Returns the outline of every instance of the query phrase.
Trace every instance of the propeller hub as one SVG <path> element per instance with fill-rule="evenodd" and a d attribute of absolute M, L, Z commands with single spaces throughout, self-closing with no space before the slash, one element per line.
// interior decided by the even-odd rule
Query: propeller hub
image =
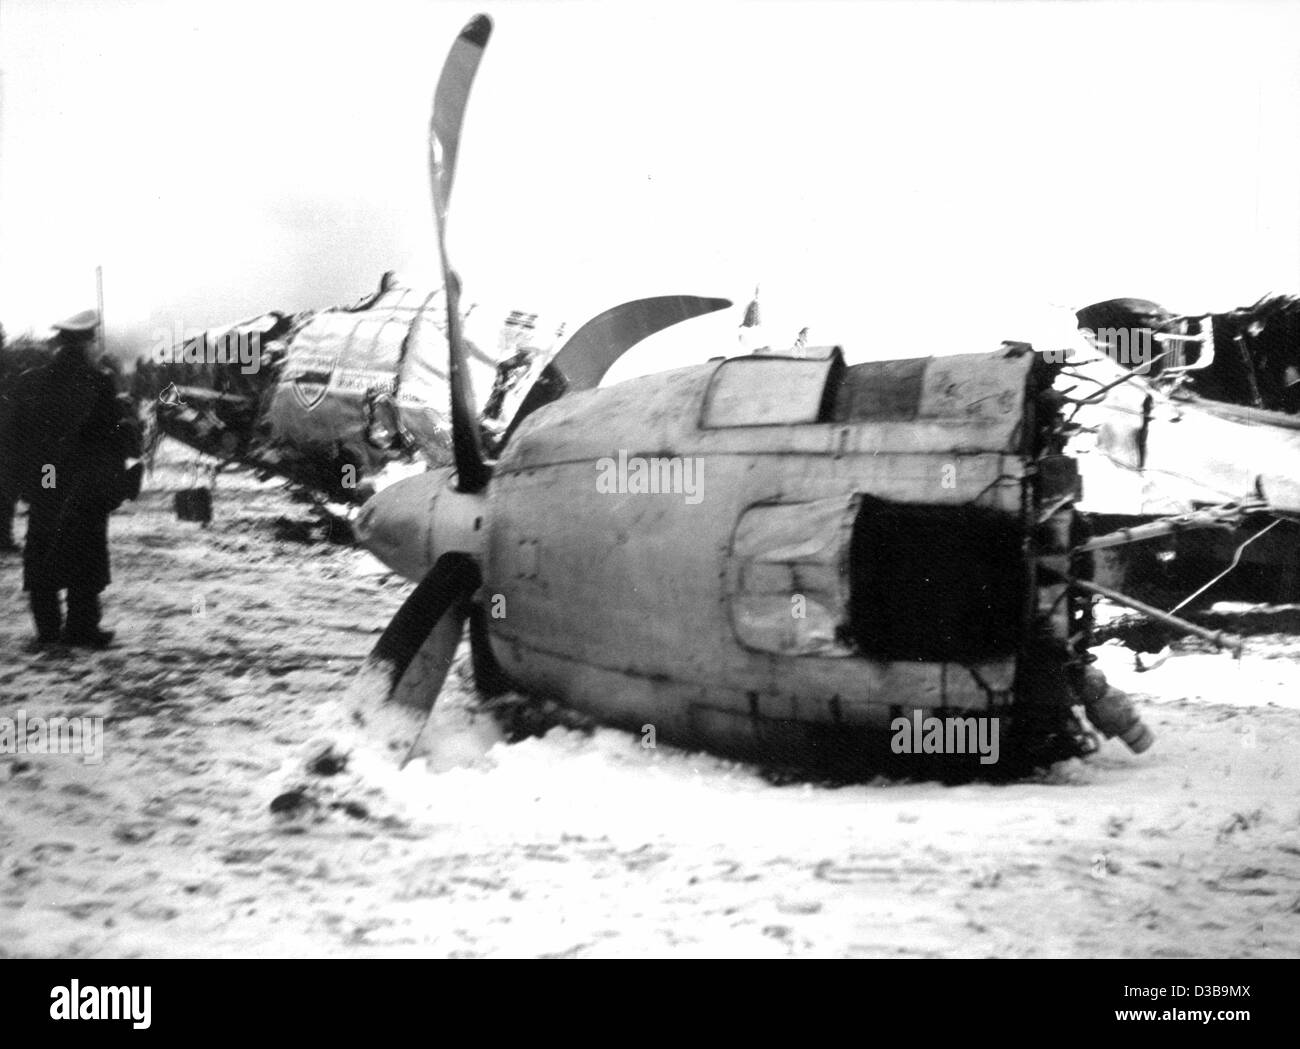
<path fill-rule="evenodd" d="M 467 555 L 481 562 L 486 537 L 486 494 L 457 491 L 455 470 L 444 468 L 403 479 L 380 491 L 362 506 L 354 523 L 354 531 L 361 545 L 395 572 L 412 581 L 422 580 L 442 554 L 453 552 Z"/>

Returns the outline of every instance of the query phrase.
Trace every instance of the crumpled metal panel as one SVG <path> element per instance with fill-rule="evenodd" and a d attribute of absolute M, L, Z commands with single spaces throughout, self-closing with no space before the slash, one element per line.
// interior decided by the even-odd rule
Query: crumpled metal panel
<path fill-rule="evenodd" d="M 392 456 L 389 450 L 372 446 L 366 436 L 372 420 L 368 402 L 387 394 L 396 412 L 396 420 L 433 463 L 450 462 L 445 301 L 442 293 L 399 287 L 386 291 L 359 309 L 327 311 L 316 315 L 293 337 L 266 417 L 272 437 L 300 448 L 345 449 L 352 460 L 370 469 Z M 480 405 L 495 381 L 495 359 L 474 345 L 473 336 L 495 341 L 497 354 L 505 358 L 523 349 L 544 353 L 554 349 L 564 327 L 538 326 L 536 314 L 482 308 L 465 321 L 470 341 L 470 374 Z"/>
<path fill-rule="evenodd" d="M 1278 415 L 1276 424 L 1270 424 L 1265 413 L 1253 413 L 1251 418 L 1231 418 L 1232 406 L 1171 399 L 1150 386 L 1136 375 L 1107 392 L 1101 404 L 1083 406 L 1074 421 L 1095 432 L 1073 439 L 1066 452 L 1077 457 L 1085 493 L 1078 509 L 1093 513 L 1141 516 L 1187 513 L 1198 506 L 1220 504 L 1261 496 L 1280 511 L 1300 513 L 1300 433 L 1291 417 Z M 1073 396 L 1084 396 L 1127 374 L 1127 370 L 1099 355 L 1085 357 L 1070 366 L 1076 375 L 1091 375 L 1096 381 L 1078 383 Z"/>
<path fill-rule="evenodd" d="M 273 438 L 304 449 L 344 447 L 355 462 L 371 467 L 382 459 L 381 453 L 365 440 L 368 425 L 367 396 L 373 392 L 393 392 L 402 342 L 406 335 L 407 319 L 388 311 L 328 312 L 313 318 L 292 340 L 266 416 Z"/>
<path fill-rule="evenodd" d="M 754 506 L 742 514 L 732 541 L 732 589 L 729 597 L 732 623 L 738 640 L 748 648 L 785 655 L 849 656 L 853 650 L 839 642 L 837 634 L 846 617 L 849 602 L 848 549 L 859 496 L 838 496 L 811 502 Z"/>

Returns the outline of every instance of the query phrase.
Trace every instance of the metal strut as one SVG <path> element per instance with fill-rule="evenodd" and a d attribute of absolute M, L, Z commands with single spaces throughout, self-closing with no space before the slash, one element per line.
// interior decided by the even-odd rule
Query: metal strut
<path fill-rule="evenodd" d="M 1245 646 L 1242 639 L 1222 631 L 1214 631 L 1197 625 L 1097 583 L 1080 579 L 1070 579 L 1069 583 L 1072 587 L 1106 599 L 1139 612 L 1153 619 L 1186 633 L 1192 634 L 1211 642 L 1219 648 L 1231 651 L 1239 659 Z"/>

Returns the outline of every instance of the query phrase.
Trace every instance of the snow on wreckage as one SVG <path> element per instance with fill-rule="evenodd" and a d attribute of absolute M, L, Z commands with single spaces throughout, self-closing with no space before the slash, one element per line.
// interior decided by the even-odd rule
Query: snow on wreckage
<path fill-rule="evenodd" d="M 963 742 L 965 718 L 989 723 L 963 754 L 935 754 L 952 768 L 1019 771 L 1096 749 L 1095 738 L 1074 713 L 1081 706 L 1095 728 L 1141 752 L 1152 740 L 1130 703 L 1090 663 L 1092 555 L 1080 546 L 1078 469 L 1066 446 L 1074 431 L 1064 413 L 1071 401 L 1053 387 L 1060 370 L 1023 343 L 1008 343 L 982 354 L 848 365 L 839 346 L 722 360 L 600 387 L 601 378 L 621 353 L 664 326 L 731 305 L 725 300 L 672 295 L 618 305 L 578 330 L 528 392 L 489 459 L 478 421 L 459 322 L 460 281 L 447 256 L 445 236 L 464 109 L 492 24 L 481 15 L 454 42 L 438 85 L 430 131 L 430 162 L 437 236 L 445 272 L 453 467 L 401 480 L 365 503 L 356 522 L 362 544 L 418 585 L 380 638 L 351 691 L 358 719 L 384 728 L 397 755 L 415 756 L 426 746 L 430 712 L 467 624 L 476 685 L 487 696 L 511 690 L 567 705 L 614 726 L 757 761 L 856 776 L 899 765 L 904 751 L 933 749 L 890 746 L 899 719 L 958 718 Z M 710 483 L 684 500 L 686 462 Z M 632 482 L 633 462 L 654 470 L 660 484 Z M 678 486 L 662 464 L 683 463 Z"/>

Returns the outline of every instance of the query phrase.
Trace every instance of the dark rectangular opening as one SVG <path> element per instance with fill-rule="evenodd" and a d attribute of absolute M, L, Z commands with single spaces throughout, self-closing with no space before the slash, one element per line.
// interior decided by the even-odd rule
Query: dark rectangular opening
<path fill-rule="evenodd" d="M 1015 516 L 985 508 L 900 504 L 865 496 L 853 528 L 850 551 L 850 612 L 848 631 L 862 653 L 880 659 L 968 663 L 1014 654 L 1019 647 L 1027 574 L 1020 525 Z"/>

